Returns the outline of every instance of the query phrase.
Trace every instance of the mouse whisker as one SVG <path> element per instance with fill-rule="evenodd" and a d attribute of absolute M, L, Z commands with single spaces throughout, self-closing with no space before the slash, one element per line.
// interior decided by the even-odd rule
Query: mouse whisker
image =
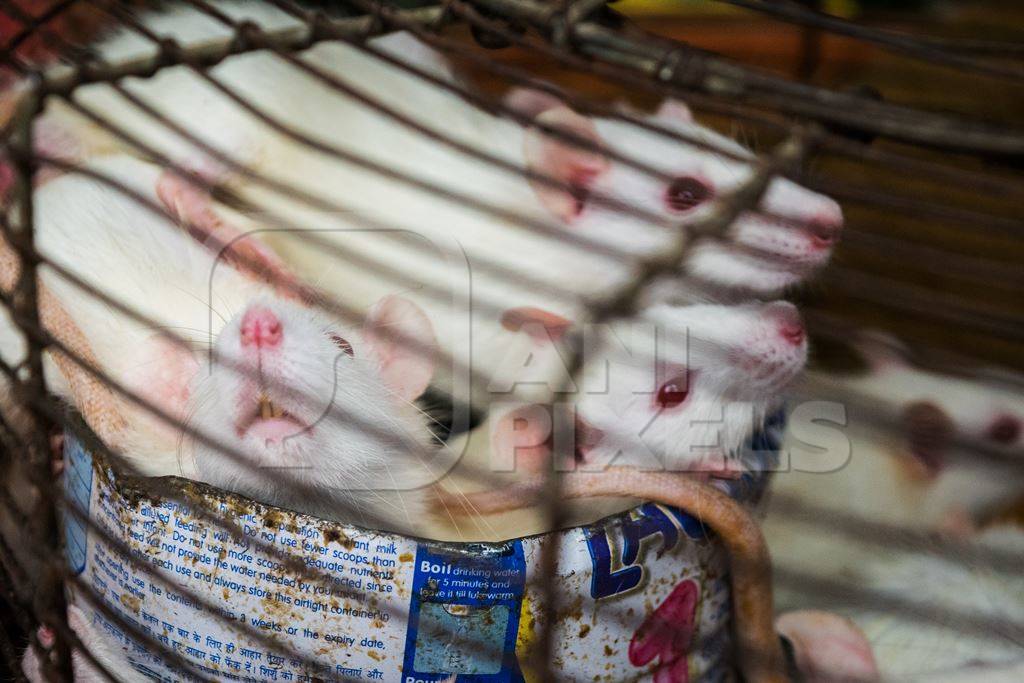
<path fill-rule="evenodd" d="M 472 519 L 478 530 L 483 532 L 492 537 L 497 536 L 497 531 L 488 521 L 486 515 L 481 515 L 479 509 L 473 501 L 471 496 L 467 494 L 459 483 L 454 481 L 449 484 L 454 487 L 454 494 L 460 498 L 462 506 L 471 510 L 472 514 L 462 515 L 454 515 L 446 502 L 446 496 L 438 496 L 438 500 L 444 508 L 446 514 L 450 519 L 452 524 L 460 535 L 464 535 L 456 522 L 456 518 L 460 516 Z"/>
<path fill-rule="evenodd" d="M 394 398 L 411 407 L 427 421 L 434 424 L 439 427 L 443 428 L 446 426 L 441 422 L 425 411 L 418 405 L 414 402 L 399 396 L 395 396 L 393 392 L 390 392 Z"/>

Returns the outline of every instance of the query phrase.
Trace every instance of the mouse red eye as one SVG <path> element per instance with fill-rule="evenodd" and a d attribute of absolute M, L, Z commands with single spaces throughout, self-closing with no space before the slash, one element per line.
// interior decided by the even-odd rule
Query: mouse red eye
<path fill-rule="evenodd" d="M 705 202 L 713 196 L 712 188 L 696 178 L 688 177 L 682 177 L 674 180 L 667 188 L 665 200 L 668 207 L 671 211 L 678 212 L 688 211 Z"/>
<path fill-rule="evenodd" d="M 573 210 L 573 215 L 578 217 L 583 211 L 589 201 L 590 191 L 587 187 L 579 184 L 573 184 L 570 189 L 570 193 L 575 203 Z"/>
<path fill-rule="evenodd" d="M 655 402 L 658 407 L 664 409 L 669 409 L 674 408 L 682 404 L 687 399 L 690 389 L 691 378 L 688 372 L 667 380 L 659 388 L 655 398 Z"/>
<path fill-rule="evenodd" d="M 1002 444 L 1010 444 L 1016 441 L 1021 432 L 1021 422 L 1012 416 L 1006 415 L 1002 415 L 992 422 L 988 430 L 988 437 L 995 442 Z"/>
<path fill-rule="evenodd" d="M 331 334 L 330 338 L 334 344 L 340 348 L 345 353 L 350 356 L 354 356 L 354 349 L 348 341 L 342 337 L 336 334 Z"/>

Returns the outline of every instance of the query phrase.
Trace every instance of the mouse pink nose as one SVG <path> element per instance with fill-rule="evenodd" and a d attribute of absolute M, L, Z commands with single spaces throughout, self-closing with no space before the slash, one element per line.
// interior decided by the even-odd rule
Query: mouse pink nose
<path fill-rule="evenodd" d="M 820 248 L 829 248 L 837 242 L 842 228 L 842 216 L 840 212 L 825 212 L 817 215 L 808 222 L 808 229 L 813 243 Z"/>
<path fill-rule="evenodd" d="M 787 342 L 794 346 L 799 346 L 805 340 L 805 330 L 797 308 L 788 302 L 778 302 L 769 305 L 767 314 L 777 327 L 779 335 Z"/>
<path fill-rule="evenodd" d="M 281 323 L 272 311 L 263 307 L 252 307 L 246 311 L 242 319 L 240 329 L 242 347 L 253 346 L 259 348 L 271 348 L 279 345 L 283 335 Z"/>

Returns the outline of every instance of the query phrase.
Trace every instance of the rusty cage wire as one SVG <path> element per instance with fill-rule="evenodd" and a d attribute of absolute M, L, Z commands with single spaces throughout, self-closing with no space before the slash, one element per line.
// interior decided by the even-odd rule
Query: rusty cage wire
<path fill-rule="evenodd" d="M 29 482 L 2 490 L 4 621 L 0 645 L 10 675 L 20 677 L 22 648 L 35 649 L 50 680 L 72 680 L 72 652 L 79 653 L 113 681 L 126 673 L 108 668 L 68 625 L 65 585 L 85 595 L 106 620 L 191 680 L 216 680 L 210 667 L 135 623 L 68 567 L 63 527 L 74 523 L 118 550 L 134 570 L 172 584 L 127 542 L 80 508 L 53 474 L 51 435 L 68 432 L 102 459 L 118 463 L 125 420 L 116 410 L 130 404 L 245 466 L 245 453 L 172 415 L 138 391 L 107 376 L 67 307 L 36 276 L 45 271 L 129 319 L 156 329 L 159 323 L 61 265 L 35 247 L 33 183 L 43 173 L 80 174 L 116 191 L 154 215 L 169 215 L 164 207 L 98 170 L 33 146 L 33 129 L 48 102 L 56 101 L 126 148 L 233 207 L 246 201 L 76 97 L 86 85 L 106 83 L 132 108 L 253 185 L 315 209 L 346 213 L 371 228 L 392 227 L 347 206 L 344 197 L 324 197 L 272 177 L 195 137 L 172 112 L 160 111 L 125 85 L 179 66 L 276 134 L 371 175 L 516 226 L 520 231 L 608 258 L 636 261 L 630 279 L 603 298 L 586 301 L 586 321 L 595 325 L 635 315 L 646 287 L 678 271 L 695 240 L 721 240 L 741 214 L 756 212 L 772 178 L 782 176 L 837 199 L 851 216 L 897 215 L 1005 246 L 1006 261 L 925 244 L 929 236 L 851 228 L 850 247 L 957 281 L 977 297 L 944 298 L 852 259 L 828 266 L 821 283 L 805 297 L 809 334 L 824 345 L 843 342 L 879 308 L 898 320 L 925 321 L 910 337 L 930 367 L 950 371 L 1011 357 L 1023 334 L 1013 302 L 1024 284 L 1014 259 L 1020 255 L 1022 222 L 1012 209 L 1023 195 L 1017 164 L 1024 153 L 1024 131 L 1018 127 L 819 86 L 781 76 L 642 29 L 603 1 L 471 0 L 394 4 L 386 0 L 325 3 L 342 15 L 283 0 L 267 2 L 294 20 L 286 29 L 267 29 L 250 21 L 237 21 L 214 2 L 180 1 L 226 30 L 219 37 L 186 46 L 145 26 L 134 3 L 69 0 L 32 13 L 16 2 L 0 2 L 0 11 L 21 28 L 5 39 L 3 63 L 13 74 L 4 103 L 3 151 L 13 172 L 3 219 L 1 301 L 28 344 L 24 362 L 1 367 L 11 391 L 0 411 L 0 451 L 5 479 L 24 468 Z M 408 31 L 439 53 L 506 85 L 537 88 L 585 115 L 600 116 L 749 165 L 752 174 L 696 221 L 671 223 L 673 243 L 656 255 L 638 258 L 568 231 L 559 232 L 521 212 L 446 186 L 302 133 L 210 71 L 239 55 L 263 51 L 318 82 L 324 90 L 356 100 L 390 122 L 459 155 L 494 166 L 542 187 L 574 191 L 563 179 L 527 169 L 466 143 L 440 120 L 415 119 L 300 58 L 303 50 L 332 41 L 526 128 L 535 119 L 482 89 L 439 78 L 430 68 L 397 59 L 367 40 L 397 30 Z M 712 486 L 678 474 L 646 473 L 638 490 L 623 491 L 615 470 L 590 481 L 555 470 L 545 478 L 537 499 L 551 530 L 566 526 L 561 501 L 576 495 L 628 495 L 680 507 L 709 527 L 730 558 L 734 667 L 750 682 L 787 680 L 786 660 L 774 628 L 773 580 L 765 542 L 753 513 Z M 761 17 L 798 26 L 810 42 L 834 35 L 927 66 L 1019 88 L 1024 80 L 1019 43 L 906 34 L 834 17 L 806 6 L 813 3 L 724 0 Z M 611 106 L 599 98 L 540 82 L 528 66 L 539 61 L 644 97 L 676 96 L 701 113 L 760 133 L 771 149 L 752 156 L 654 124 L 634 111 Z M 1020 557 L 1008 551 L 984 551 L 922 531 L 834 513 L 779 495 L 771 510 L 873 545 L 920 549 L 1012 571 Z M 251 538 L 211 489 L 170 480 L 129 478 L 128 495 L 180 503 L 196 519 L 255 547 L 311 586 L 330 577 L 274 544 Z M 270 282 L 284 293 L 354 325 L 364 314 L 332 293 L 273 269 L 257 251 L 238 247 L 232 259 L 238 268 Z M 113 64 L 71 44 L 58 22 L 78 12 L 82 32 L 119 26 L 149 41 L 147 57 Z M 776 567 L 774 584 L 831 602 L 879 606 L 879 597 L 835 581 Z M 881 608 L 926 622 L 957 620 L 965 630 L 1019 634 L 1022 624 L 883 600 Z M 540 625 L 556 623 L 558 543 L 543 544 L 535 583 Z M 549 125 L 543 133 L 568 144 L 661 180 L 673 180 L 638 156 L 618 153 L 573 132 Z M 552 632 L 546 625 L 531 644 L 528 667 L 532 680 L 561 680 Z M 1019 469 L 1018 455 L 969 438 L 956 437 L 972 457 Z M 44 355 L 49 354 L 75 397 L 73 411 L 60 403 L 44 381 Z M 482 270 L 521 287 L 552 293 L 549 284 L 528 281 L 515 269 L 494 261 Z M 659 225 L 665 219 L 613 197 L 592 196 L 597 204 Z M 408 283 L 410 274 L 393 264 L 365 257 L 363 271 Z M 273 634 L 249 624 L 236 624 L 256 646 L 276 651 L 282 646 Z M 848 392 L 842 398 L 883 424 L 894 419 L 864 397 Z M 575 379 L 583 367 L 583 340 L 569 334 L 568 376 Z M 219 601 L 178 586 L 184 598 L 219 616 Z M 61 58 L 43 68 L 23 52 L 38 43 Z M 495 59 L 490 50 L 512 46 L 525 56 L 522 62 Z M 263 208 L 268 225 L 302 228 L 288 217 Z M 298 670 L 321 671 L 315 659 L 292 651 Z M 826 301 L 833 290 L 852 313 L 845 317 Z M 333 248 L 314 234 L 302 236 L 305 245 L 327 251 Z M 392 438 L 377 424 L 359 424 L 377 440 Z M 821 397 L 821 386 L 804 386 L 795 399 Z M 414 338 L 397 339 L 415 354 L 429 352 Z M 452 641 L 479 648 L 473 634 L 451 634 Z M 170 330 L 172 344 L 192 349 L 188 338 Z M 357 519 L 375 529 L 373 514 L 361 510 Z M 993 281 L 1002 294 L 986 299 L 985 286 Z M 40 640 L 41 624 L 53 632 L 52 644 Z M 282 486 L 302 485 L 282 473 Z"/>

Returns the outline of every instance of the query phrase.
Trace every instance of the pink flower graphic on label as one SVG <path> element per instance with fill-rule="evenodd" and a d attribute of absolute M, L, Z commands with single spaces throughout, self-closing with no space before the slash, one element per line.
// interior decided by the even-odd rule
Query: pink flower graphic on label
<path fill-rule="evenodd" d="M 694 632 L 696 613 L 700 590 L 696 581 L 688 579 L 679 584 L 654 612 L 648 616 L 634 634 L 628 650 L 629 661 L 635 666 L 645 666 L 658 658 L 658 664 L 653 673 L 653 683 L 689 683 L 689 669 L 687 656 Z"/>

